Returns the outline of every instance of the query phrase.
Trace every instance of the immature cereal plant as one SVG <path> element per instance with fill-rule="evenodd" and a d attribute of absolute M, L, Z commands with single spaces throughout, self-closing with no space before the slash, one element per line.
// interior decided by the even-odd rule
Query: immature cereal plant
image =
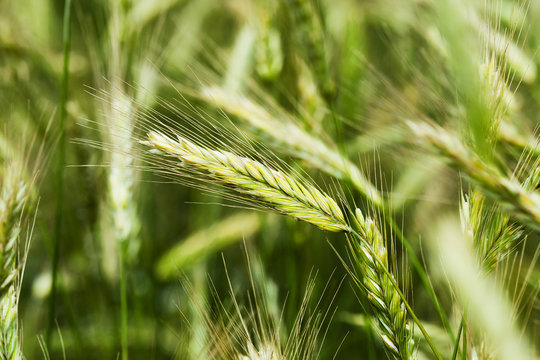
<path fill-rule="evenodd" d="M 27 244 L 22 237 L 26 236 L 31 237 L 32 229 L 28 216 L 29 210 L 33 212 L 35 194 L 33 194 L 34 187 L 43 158 L 43 145 L 38 149 L 34 149 L 35 138 L 26 144 L 27 150 L 17 146 L 9 148 L 4 152 L 0 153 L 0 288 L 0 359 L 5 360 L 23 359 L 19 325 L 19 297 L 24 268 L 26 262 Z M 36 155 L 33 159 L 29 155 Z"/>
<path fill-rule="evenodd" d="M 18 315 L 18 299 L 22 265 L 19 263 L 21 236 L 23 224 L 23 213 L 29 197 L 29 184 L 23 177 L 23 171 L 19 164 L 4 164 L 2 175 L 2 190 L 0 200 L 0 315 L 0 359 L 5 360 L 22 359 L 22 355 L 19 336 Z"/>
<path fill-rule="evenodd" d="M 391 269 L 387 241 L 371 218 L 366 218 L 359 209 L 355 209 L 354 221 L 356 233 L 350 234 L 349 245 L 354 268 L 349 270 L 355 283 L 365 294 L 371 305 L 373 312 L 373 316 L 377 323 L 377 331 L 391 357 L 395 359 L 416 359 L 416 351 L 413 336 L 413 330 L 408 319 L 408 311 L 405 305 Z"/>
<path fill-rule="evenodd" d="M 204 350 L 210 360 L 314 360 L 320 358 L 320 342 L 324 340 L 324 335 L 329 322 L 333 316 L 331 308 L 335 295 L 330 298 L 328 304 L 323 305 L 325 300 L 319 299 L 314 307 L 310 306 L 317 279 L 313 277 L 307 282 L 301 303 L 293 323 L 286 336 L 282 336 L 281 319 L 276 318 L 276 314 L 272 314 L 269 309 L 268 296 L 259 280 L 264 281 L 264 276 L 255 277 L 248 254 L 248 274 L 251 286 L 248 302 L 245 306 L 237 297 L 233 291 L 232 285 L 227 268 L 225 270 L 229 287 L 229 299 L 233 306 L 228 306 L 228 301 L 214 291 L 213 297 L 218 309 L 217 314 L 210 313 L 208 304 L 195 304 L 197 310 L 204 321 L 206 332 L 209 338 Z M 189 285 L 186 291 L 191 292 Z M 325 288 L 324 293 L 329 289 Z"/>

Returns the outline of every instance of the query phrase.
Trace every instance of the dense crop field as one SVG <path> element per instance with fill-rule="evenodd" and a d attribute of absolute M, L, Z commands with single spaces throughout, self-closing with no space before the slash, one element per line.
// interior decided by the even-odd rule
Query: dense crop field
<path fill-rule="evenodd" d="M 540 77 L 540 0 L 389 0 L 5 0 L 0 3 L 0 351 L 0 359 L 216 359 L 223 360 L 392 359 L 540 359 Z"/>

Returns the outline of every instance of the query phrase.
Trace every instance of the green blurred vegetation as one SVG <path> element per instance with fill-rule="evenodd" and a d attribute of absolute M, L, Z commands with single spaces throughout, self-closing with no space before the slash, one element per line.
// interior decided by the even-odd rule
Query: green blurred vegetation
<path fill-rule="evenodd" d="M 196 134 L 198 121 L 185 121 L 170 105 L 203 122 L 206 115 L 225 129 L 241 128 L 264 155 L 308 176 L 345 203 L 381 217 L 392 216 L 422 262 L 456 335 L 461 313 L 440 265 L 426 254 L 437 221 L 451 215 L 459 218 L 460 189 L 472 190 L 468 176 L 446 165 L 448 159 L 422 149 L 406 131 L 405 121 L 427 118 L 452 131 L 482 159 L 487 159 L 508 176 L 515 167 L 538 167 L 539 148 L 540 80 L 536 73 L 540 58 L 536 55 L 540 41 L 540 2 L 480 1 L 473 6 L 480 21 L 494 21 L 500 26 L 486 31 L 482 25 L 467 23 L 460 6 L 450 1 L 256 0 L 107 0 L 73 1 L 71 11 L 71 39 L 64 138 L 59 123 L 64 53 L 63 32 L 64 2 L 56 0 L 0 1 L 0 146 L 18 148 L 31 133 L 47 145 L 36 185 L 39 207 L 20 294 L 19 314 L 25 358 L 43 358 L 39 340 L 42 336 L 52 359 L 118 358 L 121 351 L 121 317 L 120 272 L 116 212 L 129 207 L 125 254 L 129 358 L 134 359 L 199 359 L 205 346 L 204 320 L 196 305 L 207 302 L 206 311 L 217 314 L 221 307 L 212 300 L 218 294 L 226 307 L 232 307 L 229 280 L 239 303 L 248 303 L 251 285 L 246 252 L 257 287 L 266 294 L 268 311 L 280 320 L 283 335 L 290 331 L 303 300 L 305 288 L 316 272 L 315 289 L 310 302 L 335 312 L 321 346 L 320 359 L 378 359 L 387 356 L 370 322 L 366 303 L 352 284 L 338 254 L 349 261 L 345 236 L 324 231 L 282 215 L 245 209 L 219 194 L 211 194 L 162 178 L 143 163 L 126 164 L 132 184 L 126 185 L 128 203 L 115 210 L 110 177 L 115 146 L 109 132 L 123 127 L 110 121 L 115 113 L 108 104 L 124 97 L 144 115 L 156 110 Z M 268 134 L 219 108 L 200 93 L 207 86 L 217 85 L 231 93 L 242 93 L 275 116 L 287 115 L 289 120 L 317 138 L 333 143 L 357 165 L 385 196 L 384 213 L 375 207 L 346 179 L 333 177 L 292 153 Z M 540 347 L 540 270 L 535 257 L 540 238 L 537 228 L 525 222 L 526 241 L 520 243 L 497 272 L 503 293 L 514 299 L 514 289 L 524 289 L 523 310 L 517 312 L 517 322 L 534 346 Z M 388 243 L 399 282 L 405 283 L 410 303 L 446 359 L 451 357 L 452 347 L 433 301 L 388 222 L 379 222 L 393 240 Z M 493 56 L 505 57 L 505 70 L 513 80 L 508 91 L 512 98 L 498 131 L 494 131 L 492 105 L 476 95 L 484 91 L 478 60 L 486 49 L 483 31 L 513 32 L 511 46 Z M 59 148 L 65 146 L 60 234 L 55 237 Z M 51 308 L 51 270 L 55 241 L 59 241 L 57 291 Z M 431 351 L 416 328 L 419 358 L 431 358 Z M 76 139 L 98 142 L 95 148 Z M 135 125 L 133 139 L 144 130 Z"/>

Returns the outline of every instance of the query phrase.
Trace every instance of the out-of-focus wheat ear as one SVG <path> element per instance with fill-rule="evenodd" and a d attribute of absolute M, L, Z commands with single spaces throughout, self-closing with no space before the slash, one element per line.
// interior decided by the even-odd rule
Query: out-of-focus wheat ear
<path fill-rule="evenodd" d="M 292 18 L 294 27 L 295 43 L 301 50 L 300 52 L 306 61 L 310 66 L 322 95 L 329 99 L 333 98 L 336 92 L 336 85 L 332 77 L 330 69 L 330 55 L 325 36 L 322 17 L 313 1 L 309 0 L 287 0 L 286 3 Z"/>
<path fill-rule="evenodd" d="M 497 265 L 501 261 L 508 256 L 522 238 L 523 232 L 521 227 L 511 222 L 510 217 L 501 212 L 500 206 L 489 202 L 479 191 L 474 190 L 467 195 L 462 193 L 460 211 L 462 227 L 466 236 L 472 243 L 473 247 L 476 251 L 478 261 L 480 266 L 486 273 L 492 271 Z"/>
<path fill-rule="evenodd" d="M 122 246 L 126 247 L 126 262 L 131 262 L 136 258 L 140 244 L 137 235 L 140 227 L 134 195 L 136 191 L 137 171 L 134 157 L 132 156 L 133 150 L 133 139 L 135 126 L 134 103 L 121 89 L 117 88 L 111 92 L 111 102 L 104 127 L 106 140 L 113 147 L 113 151 L 107 154 L 109 158 L 108 188 L 107 201 L 103 209 L 104 210 L 102 235 L 103 261 L 102 265 L 105 273 L 109 279 L 114 279 L 118 274 L 119 252 Z"/>
<path fill-rule="evenodd" d="M 279 30 L 272 24 L 268 20 L 262 24 L 262 28 L 259 32 L 258 36 L 258 40 L 255 46 L 255 69 L 260 77 L 266 80 L 275 80 L 283 69 L 284 58 Z"/>
<path fill-rule="evenodd" d="M 486 274 L 480 267 L 476 259 L 475 251 L 468 240 L 463 238 L 457 218 L 447 217 L 436 222 L 430 239 L 427 243 L 431 248 L 432 261 L 441 263 L 444 276 L 450 283 L 457 296 L 458 304 L 467 308 L 466 321 L 468 329 L 486 339 L 489 346 L 494 359 L 535 359 L 534 350 L 525 332 L 520 330 L 513 315 L 513 306 L 508 298 L 508 292 L 502 289 L 491 274 Z M 470 356 L 471 347 L 468 343 L 466 346 Z"/>
<path fill-rule="evenodd" d="M 302 61 L 298 61 L 298 76 L 297 85 L 301 106 L 299 106 L 299 112 L 302 119 L 308 128 L 311 134 L 324 134 L 323 123 L 325 118 L 329 111 L 320 93 L 313 76 L 307 65 Z"/>
<path fill-rule="evenodd" d="M 256 349 L 252 344 L 248 344 L 247 349 L 247 355 L 239 355 L 238 360 L 282 360 L 278 352 L 273 346 L 269 345 L 264 346 L 262 349 Z"/>
<path fill-rule="evenodd" d="M 259 231 L 262 226 L 260 216 L 252 212 L 234 214 L 195 233 L 180 241 L 162 255 L 160 259 L 156 261 L 155 268 L 155 272 L 157 277 L 164 280 L 172 280 L 182 271 L 188 266 L 201 261 L 209 255 L 217 252 L 230 245 L 243 239 L 248 239 Z"/>
<path fill-rule="evenodd" d="M 1 328 L 0 341 L 0 358 L 2 359 L 11 360 L 22 359 L 22 352 L 19 340 L 18 315 L 18 293 L 14 286 L 10 286 L 5 290 L 0 297 L 0 324 Z"/>
<path fill-rule="evenodd" d="M 212 286 L 212 303 L 198 301 L 193 303 L 194 309 L 202 319 L 207 337 L 203 351 L 206 357 L 196 353 L 194 358 L 215 360 L 312 360 L 320 358 L 320 341 L 324 341 L 324 335 L 334 314 L 332 303 L 336 298 L 336 294 L 344 279 L 334 288 L 329 280 L 321 294 L 322 298 L 316 299 L 316 304 L 311 306 L 314 292 L 319 283 L 315 277 L 310 277 L 305 286 L 304 294 L 293 322 L 286 329 L 281 326 L 282 313 L 269 290 L 269 283 L 261 269 L 254 269 L 261 265 L 248 254 L 247 265 L 251 289 L 248 293 L 248 302 L 242 302 L 237 298 L 226 266 L 225 272 L 229 290 L 229 299 L 224 299 Z M 197 300 L 189 282 L 183 282 L 191 301 Z"/>
<path fill-rule="evenodd" d="M 275 170 L 257 161 L 225 151 L 208 149 L 184 138 L 177 134 L 178 140 L 174 140 L 165 134 L 155 131 L 149 131 L 147 140 L 143 143 L 149 146 L 182 160 L 177 166 L 187 172 L 195 172 L 207 177 L 221 184 L 231 186 L 235 192 L 242 194 L 261 202 L 276 211 L 310 223 L 328 231 L 348 231 L 349 227 L 346 222 L 340 208 L 332 198 L 319 190 L 313 185 L 306 181 L 300 181 L 283 172 Z"/>
<path fill-rule="evenodd" d="M 422 145 L 435 150 L 482 190 L 485 195 L 500 202 L 502 206 L 510 210 L 525 223 L 536 229 L 540 229 L 540 194 L 526 188 L 515 179 L 503 175 L 495 168 L 478 157 L 476 153 L 467 148 L 456 136 L 440 126 L 435 124 L 424 122 L 423 123 L 408 121 L 407 123 L 417 141 Z"/>
<path fill-rule="evenodd" d="M 19 285 L 20 267 L 18 263 L 19 247 L 23 213 L 29 194 L 28 184 L 23 180 L 23 170 L 15 162 L 11 164 L 4 164 L 2 179 L 2 188 L 0 196 L 0 315 L 0 359 L 22 359 L 22 355 L 19 338 L 17 309 Z"/>
<path fill-rule="evenodd" d="M 394 359 L 414 359 L 416 355 L 415 343 L 412 336 L 413 330 L 409 323 L 407 310 L 399 291 L 395 288 L 396 280 L 390 278 L 391 274 L 386 241 L 373 220 L 364 216 L 360 210 L 356 209 L 354 219 L 355 229 L 358 235 L 354 234 L 349 237 L 349 244 L 355 267 L 353 277 L 354 281 L 365 294 L 374 312 L 373 318 L 377 321 L 377 331 L 389 354 Z"/>
<path fill-rule="evenodd" d="M 512 24 L 510 31 L 502 31 L 499 22 L 501 21 L 499 12 L 492 16 L 492 19 L 481 19 L 475 11 L 471 11 L 469 18 L 471 24 L 482 38 L 485 44 L 487 52 L 491 53 L 495 56 L 503 58 L 507 66 L 523 81 L 527 83 L 531 83 L 536 79 L 537 73 L 536 65 L 533 57 L 529 56 L 520 45 L 520 41 L 524 41 L 520 37 L 522 30 L 518 24 Z M 525 18 L 525 14 L 517 15 L 519 8 L 515 5 L 516 8 L 512 10 L 515 16 Z M 498 8 L 494 6 L 491 8 Z"/>

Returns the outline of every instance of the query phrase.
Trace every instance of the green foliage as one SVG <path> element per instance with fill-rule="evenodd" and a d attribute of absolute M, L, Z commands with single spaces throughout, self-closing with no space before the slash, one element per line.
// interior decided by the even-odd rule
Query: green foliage
<path fill-rule="evenodd" d="M 0 247 L 0 358 L 51 358 L 212 359 L 257 360 L 388 358 L 395 359 L 534 359 L 540 350 L 539 256 L 540 252 L 540 141 L 539 137 L 540 81 L 537 77 L 540 7 L 535 1 L 492 0 L 488 1 L 218 0 L 148 0 L 40 1 L 22 0 L 0 2 Z"/>

